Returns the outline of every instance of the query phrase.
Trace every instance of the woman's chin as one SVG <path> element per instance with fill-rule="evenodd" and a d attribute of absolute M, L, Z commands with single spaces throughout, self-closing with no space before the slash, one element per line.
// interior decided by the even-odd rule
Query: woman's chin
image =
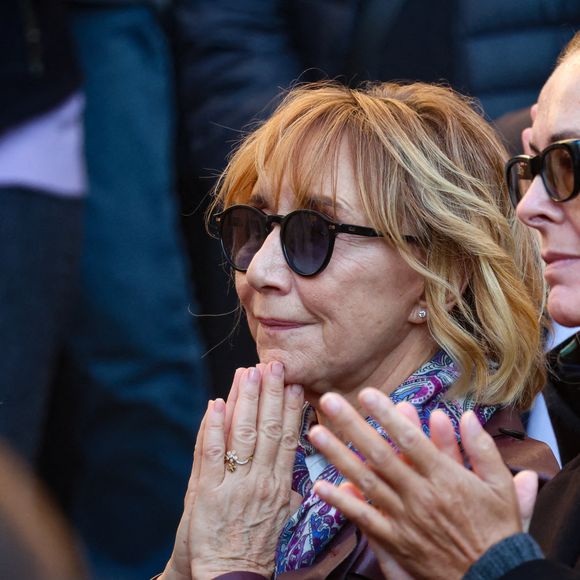
<path fill-rule="evenodd" d="M 286 384 L 299 384 L 303 385 L 305 377 L 304 366 L 300 364 L 292 354 L 286 351 L 277 349 L 275 350 L 267 349 L 269 350 L 259 350 L 258 352 L 260 363 L 265 364 L 276 361 L 282 363 L 284 366 L 284 380 Z"/>

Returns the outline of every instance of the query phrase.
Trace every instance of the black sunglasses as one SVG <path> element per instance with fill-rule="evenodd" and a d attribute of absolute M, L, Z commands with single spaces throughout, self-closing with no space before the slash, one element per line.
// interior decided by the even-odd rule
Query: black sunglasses
<path fill-rule="evenodd" d="M 580 139 L 571 139 L 553 143 L 536 156 L 519 155 L 509 160 L 506 165 L 506 177 L 511 201 L 515 208 L 529 188 L 535 176 L 539 174 L 550 198 L 556 202 L 566 202 L 577 196 L 580 191 Z"/>
<path fill-rule="evenodd" d="M 382 234 L 368 227 L 336 223 L 317 211 L 306 209 L 296 210 L 284 216 L 267 214 L 258 208 L 246 205 L 235 205 L 214 216 L 223 251 L 228 261 L 235 270 L 245 272 L 254 256 L 260 249 L 275 224 L 279 224 L 282 249 L 287 263 L 294 272 L 302 276 L 313 276 L 321 272 L 327 265 L 331 258 L 337 234 L 344 233 L 368 237 L 382 237 Z"/>

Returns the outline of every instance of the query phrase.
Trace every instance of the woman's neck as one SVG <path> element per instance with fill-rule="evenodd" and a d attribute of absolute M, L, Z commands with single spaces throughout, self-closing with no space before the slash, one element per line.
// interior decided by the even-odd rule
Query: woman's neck
<path fill-rule="evenodd" d="M 409 349 L 401 356 L 386 361 L 375 370 L 370 377 L 354 386 L 349 388 L 342 385 L 338 388 L 328 391 L 339 392 L 362 416 L 366 416 L 361 407 L 358 400 L 358 395 L 363 388 L 371 386 L 377 388 L 386 394 L 390 394 L 425 363 L 431 360 L 440 347 L 432 341 L 427 345 L 423 343 L 414 348 Z M 319 411 L 318 403 L 322 394 L 311 392 L 305 387 L 306 400 L 316 409 L 319 424 L 325 425 L 327 422 L 323 413 Z"/>

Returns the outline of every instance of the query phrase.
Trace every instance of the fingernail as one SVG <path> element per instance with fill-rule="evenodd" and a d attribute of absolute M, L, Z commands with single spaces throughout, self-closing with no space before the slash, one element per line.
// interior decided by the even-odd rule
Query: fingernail
<path fill-rule="evenodd" d="M 318 480 L 314 485 L 313 489 L 314 493 L 321 497 L 325 497 L 329 495 L 332 491 L 334 486 L 328 482 L 323 480 Z"/>
<path fill-rule="evenodd" d="M 328 441 L 328 437 L 322 428 L 316 426 L 309 430 L 308 436 L 310 441 L 316 445 L 320 445 L 322 446 Z"/>
<path fill-rule="evenodd" d="M 368 408 L 372 408 L 378 406 L 380 402 L 379 397 L 377 392 L 371 389 L 364 389 L 360 394 L 360 401 Z"/>
<path fill-rule="evenodd" d="M 335 394 L 327 393 L 321 398 L 320 403 L 322 407 L 324 412 L 328 415 L 333 416 L 337 414 L 340 410 L 342 404 L 340 400 Z"/>
<path fill-rule="evenodd" d="M 271 371 L 274 376 L 278 377 L 282 377 L 284 369 L 283 365 L 279 362 L 273 362 L 271 366 Z"/>
<path fill-rule="evenodd" d="M 303 393 L 303 388 L 301 385 L 295 384 L 291 384 L 293 385 L 289 386 L 289 390 L 292 395 L 296 397 L 301 396 Z"/>
<path fill-rule="evenodd" d="M 219 413 L 224 413 L 225 411 L 226 406 L 224 400 L 220 398 L 219 398 L 214 401 L 213 410 L 214 412 Z"/>
<path fill-rule="evenodd" d="M 257 368 L 253 367 L 249 369 L 249 380 L 253 383 L 259 383 L 260 377 L 260 372 Z"/>
<path fill-rule="evenodd" d="M 467 434 L 471 437 L 476 437 L 482 432 L 482 428 L 481 424 L 479 420 L 473 411 L 467 411 L 463 416 L 463 422 L 464 426 L 467 430 Z"/>

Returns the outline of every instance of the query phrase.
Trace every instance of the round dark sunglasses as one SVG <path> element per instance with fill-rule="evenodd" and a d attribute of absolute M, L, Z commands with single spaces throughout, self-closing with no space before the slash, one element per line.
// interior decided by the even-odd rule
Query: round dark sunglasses
<path fill-rule="evenodd" d="M 556 202 L 566 202 L 577 196 L 580 191 L 580 139 L 571 139 L 553 143 L 536 156 L 519 155 L 509 160 L 506 165 L 506 176 L 510 198 L 515 208 L 529 188 L 535 176 L 539 174 L 550 198 Z"/>
<path fill-rule="evenodd" d="M 302 276 L 313 276 L 321 272 L 328 264 L 331 258 L 337 234 L 342 233 L 368 237 L 382 237 L 382 234 L 368 227 L 336 223 L 317 211 L 306 209 L 296 210 L 284 216 L 267 214 L 258 208 L 246 205 L 235 205 L 214 216 L 223 251 L 228 261 L 235 270 L 246 272 L 254 255 L 259 251 L 275 224 L 279 224 L 282 249 L 287 263 L 294 272 Z"/>

